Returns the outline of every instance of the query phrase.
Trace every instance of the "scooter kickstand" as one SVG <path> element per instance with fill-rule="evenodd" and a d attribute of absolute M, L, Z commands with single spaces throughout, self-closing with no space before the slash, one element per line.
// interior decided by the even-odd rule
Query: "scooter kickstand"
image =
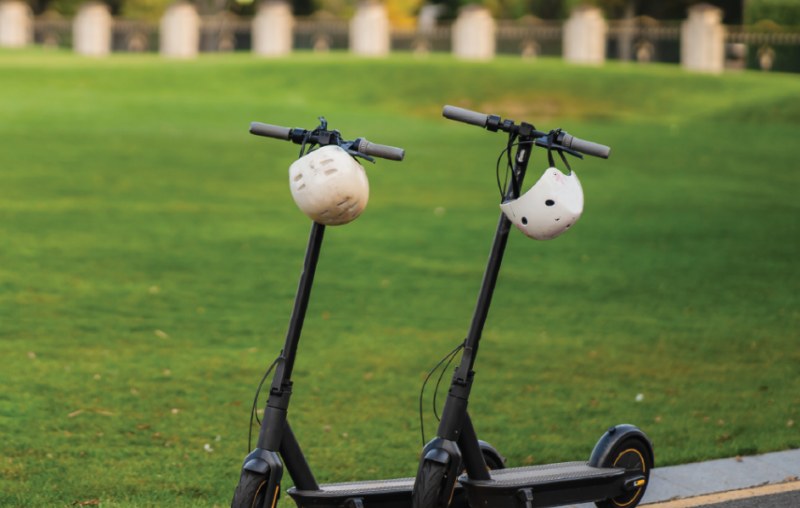
<path fill-rule="evenodd" d="M 349 499 L 345 500 L 344 507 L 347 508 L 364 508 L 363 502 L 362 498 L 347 498 Z"/>
<path fill-rule="evenodd" d="M 518 496 L 521 498 L 525 505 L 525 508 L 533 508 L 533 494 L 532 489 L 528 488 L 518 490 Z"/>

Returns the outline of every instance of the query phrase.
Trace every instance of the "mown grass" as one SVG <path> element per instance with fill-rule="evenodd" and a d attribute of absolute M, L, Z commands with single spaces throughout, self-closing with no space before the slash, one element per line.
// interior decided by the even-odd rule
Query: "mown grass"
<path fill-rule="evenodd" d="M 257 382 L 282 345 L 310 224 L 292 203 L 285 179 L 298 147 L 247 135 L 249 121 L 313 128 L 322 114 L 345 135 L 407 148 L 406 162 L 370 164 L 371 197 L 367 212 L 352 225 L 328 230 L 298 359 L 290 421 L 320 482 L 413 475 L 421 445 L 416 401 L 423 375 L 466 334 L 498 213 L 494 165 L 503 137 L 440 119 L 441 105 L 448 103 L 492 111 L 613 146 L 610 160 L 574 162 L 586 194 L 585 215 L 569 234 L 549 243 L 511 237 L 478 363 L 471 409 L 479 434 L 508 456 L 510 465 L 584 459 L 607 426 L 625 421 L 641 426 L 655 443 L 657 466 L 800 447 L 800 364 L 797 251 L 800 244 L 797 155 L 800 83 L 795 76 L 746 73 L 711 77 L 686 74 L 671 66 L 579 68 L 544 59 L 531 64 L 504 57 L 488 64 L 461 63 L 437 54 L 423 61 L 399 54 L 387 60 L 359 60 L 340 53 L 263 62 L 246 55 L 205 55 L 195 62 L 169 62 L 152 55 L 86 60 L 62 52 L 0 52 L 0 431 L 0 506 L 51 506 L 97 498 L 107 506 L 223 506 L 229 504 L 246 446 L 248 411 Z M 547 161 L 541 152 L 532 165 L 528 186 Z M 427 396 L 425 419 L 429 438 L 436 427 Z"/>

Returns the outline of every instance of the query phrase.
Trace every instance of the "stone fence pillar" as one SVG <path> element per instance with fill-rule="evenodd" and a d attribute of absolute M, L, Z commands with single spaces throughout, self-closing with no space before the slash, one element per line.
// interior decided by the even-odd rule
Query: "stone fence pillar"
<path fill-rule="evenodd" d="M 197 56 L 199 50 L 200 34 L 200 19 L 196 7 L 191 3 L 180 1 L 169 5 L 160 22 L 160 52 L 163 56 L 177 58 L 193 58 Z"/>
<path fill-rule="evenodd" d="M 605 61 L 607 24 L 599 8 L 583 5 L 573 9 L 568 20 L 563 27 L 563 55 L 565 60 L 573 63 L 589 65 L 602 65 Z"/>
<path fill-rule="evenodd" d="M 33 38 L 33 14 L 28 4 L 19 0 L 9 0 L 0 2 L 0 47 L 22 47 L 32 42 Z"/>
<path fill-rule="evenodd" d="M 259 4 L 257 14 L 252 23 L 252 32 L 253 40 L 252 51 L 256 54 L 266 56 L 279 56 L 291 53 L 293 44 L 293 29 L 294 21 L 289 3 L 282 1 L 269 1 Z"/>
<path fill-rule="evenodd" d="M 386 7 L 381 3 L 373 1 L 366 1 L 359 4 L 355 15 L 351 21 L 349 39 L 350 49 L 353 53 L 366 56 L 384 56 L 388 54 L 390 47 L 390 27 Z"/>
<path fill-rule="evenodd" d="M 78 12 L 73 22 L 73 50 L 79 54 L 89 56 L 107 56 L 111 49 L 112 18 L 107 4 L 93 1 L 84 3 L 79 6 Z"/>
<path fill-rule="evenodd" d="M 725 56 L 724 49 L 725 30 L 721 23 L 722 19 L 722 10 L 708 4 L 699 4 L 688 8 L 688 19 L 682 23 L 681 32 L 681 63 L 684 68 L 694 71 L 713 73 L 721 73 L 723 69 Z"/>
<path fill-rule="evenodd" d="M 475 60 L 488 60 L 494 57 L 495 51 L 495 38 L 496 24 L 488 9 L 480 5 L 473 4 L 462 7 L 459 11 L 459 15 L 452 28 L 452 52 L 456 58 Z"/>

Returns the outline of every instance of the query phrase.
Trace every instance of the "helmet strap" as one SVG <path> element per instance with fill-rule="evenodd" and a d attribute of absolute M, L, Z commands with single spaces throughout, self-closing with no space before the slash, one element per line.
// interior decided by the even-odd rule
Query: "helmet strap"
<path fill-rule="evenodd" d="M 555 163 L 552 153 L 553 148 L 554 150 L 553 144 L 558 135 L 560 134 L 561 130 L 560 128 L 549 131 L 547 138 L 547 148 L 548 160 L 550 167 L 556 168 Z M 555 146 L 555 150 L 557 151 L 565 165 L 568 170 L 568 175 L 572 173 L 571 168 L 562 150 Z"/>

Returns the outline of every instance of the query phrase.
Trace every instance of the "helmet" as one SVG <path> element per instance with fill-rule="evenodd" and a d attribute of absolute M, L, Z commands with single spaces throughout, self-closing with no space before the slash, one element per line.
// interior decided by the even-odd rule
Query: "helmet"
<path fill-rule="evenodd" d="M 314 221 L 324 225 L 339 225 L 346 224 L 356 219 L 365 210 L 369 196 L 369 185 L 365 169 L 343 149 L 333 144 L 314 151 L 295 161 L 289 168 L 289 178 L 292 195 L 298 207 Z"/>
<path fill-rule="evenodd" d="M 566 175 L 554 167 L 548 168 L 531 189 L 518 199 L 506 202 L 500 205 L 502 211 L 516 227 L 528 237 L 538 240 L 549 240 L 561 235 L 579 219 L 583 210 L 584 199 L 582 189 L 577 176 L 573 171 Z"/>

